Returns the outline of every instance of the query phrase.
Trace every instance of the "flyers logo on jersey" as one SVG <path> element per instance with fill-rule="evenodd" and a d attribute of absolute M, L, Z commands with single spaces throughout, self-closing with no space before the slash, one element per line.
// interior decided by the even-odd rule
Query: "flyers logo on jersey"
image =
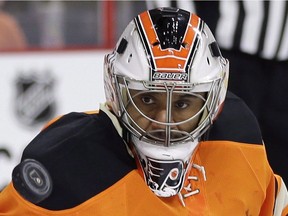
<path fill-rule="evenodd" d="M 164 197 L 169 197 L 175 195 L 179 192 L 182 187 L 183 183 L 183 176 L 185 172 L 184 164 L 183 162 L 179 160 L 169 161 L 163 161 L 150 158 L 147 158 L 147 173 L 146 180 L 148 185 L 152 191 L 158 195 Z"/>
<path fill-rule="evenodd" d="M 151 74 L 152 80 L 164 79 L 175 80 L 184 80 L 188 82 L 190 65 L 196 52 L 199 41 L 198 35 L 203 27 L 203 23 L 199 17 L 186 11 L 179 9 L 166 8 L 164 9 L 160 9 L 162 14 L 160 17 L 159 14 L 156 10 L 146 11 L 134 19 L 143 44 L 148 56 L 150 56 L 149 61 L 151 68 Z M 186 76 L 182 74 L 186 72 Z"/>

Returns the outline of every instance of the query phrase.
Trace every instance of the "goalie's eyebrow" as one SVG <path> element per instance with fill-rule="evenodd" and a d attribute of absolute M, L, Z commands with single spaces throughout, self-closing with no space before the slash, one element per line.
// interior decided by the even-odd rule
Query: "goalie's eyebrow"
<path fill-rule="evenodd" d="M 187 94 L 189 93 L 184 94 L 180 94 L 179 98 L 182 99 L 184 99 L 189 98 L 187 99 L 194 98 L 192 99 L 197 98 L 201 98 L 202 100 L 206 100 L 204 96 L 205 96 L 205 93 L 203 92 L 199 93 L 193 93 Z"/>

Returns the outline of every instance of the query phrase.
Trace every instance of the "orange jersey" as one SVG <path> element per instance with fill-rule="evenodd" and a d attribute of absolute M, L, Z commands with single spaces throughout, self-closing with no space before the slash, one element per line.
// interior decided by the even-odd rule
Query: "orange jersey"
<path fill-rule="evenodd" d="M 197 152 L 196 161 L 202 164 L 206 169 L 207 180 L 205 182 L 202 177 L 192 186 L 199 189 L 200 193 L 185 199 L 186 207 L 183 207 L 177 197 L 160 199 L 153 194 L 148 188 L 139 174 L 137 170 L 133 170 L 126 175 L 120 180 L 107 189 L 84 202 L 70 209 L 58 211 L 50 211 L 30 203 L 24 199 L 16 192 L 11 184 L 3 191 L 0 197 L 0 215 L 36 215 L 40 216 L 55 215 L 72 216 L 80 215 L 84 216 L 97 215 L 161 215 L 165 216 L 170 215 L 231 215 L 231 213 L 238 215 L 273 215 L 275 192 L 274 184 L 275 180 L 273 173 L 267 163 L 264 150 L 261 146 L 247 145 L 236 143 L 216 141 L 217 142 L 202 142 Z M 198 170 L 192 170 L 197 175 L 201 176 Z M 220 146 L 225 149 L 225 152 L 218 150 Z"/>
<path fill-rule="evenodd" d="M 52 193 L 42 201 L 34 204 L 23 197 L 19 191 L 14 188 L 15 181 L 10 183 L 0 194 L 0 216 L 43 216 L 58 215 L 62 216 L 119 215 L 123 216 L 134 215 L 176 216 L 183 215 L 219 215 L 223 216 L 238 215 L 260 215 L 264 216 L 288 214 L 288 201 L 287 190 L 280 177 L 274 174 L 268 163 L 264 146 L 260 143 L 245 143 L 240 140 L 249 138 L 241 135 L 237 140 L 232 140 L 235 134 L 230 128 L 223 134 L 231 140 L 221 139 L 222 135 L 217 131 L 221 128 L 216 123 L 211 132 L 210 138 L 200 143 L 194 156 L 193 164 L 194 164 L 188 176 L 198 177 L 187 180 L 182 191 L 185 207 L 178 196 L 167 198 L 159 198 L 149 189 L 137 168 L 134 159 L 128 154 L 126 145 L 108 116 L 101 110 L 99 113 L 71 113 L 60 118 L 49 125 L 28 145 L 23 154 L 22 161 L 26 158 L 33 158 L 43 163 L 51 176 L 53 183 Z M 223 122 L 227 123 L 224 109 L 224 115 L 219 117 L 219 125 Z M 185 198 L 185 194 L 190 193 L 196 190 L 200 192 Z M 205 175 L 203 171 L 199 167 L 205 167 Z"/>

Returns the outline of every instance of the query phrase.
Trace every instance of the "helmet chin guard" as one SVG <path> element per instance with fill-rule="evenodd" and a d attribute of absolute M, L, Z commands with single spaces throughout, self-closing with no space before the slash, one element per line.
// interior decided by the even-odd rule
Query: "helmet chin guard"
<path fill-rule="evenodd" d="M 187 172 L 190 170 L 191 166 L 190 162 L 194 152 L 197 147 L 199 142 L 195 140 L 194 142 L 187 142 L 177 146 L 178 147 L 169 147 L 159 146 L 147 143 L 140 140 L 136 137 L 132 135 L 131 140 L 135 148 L 136 155 L 139 160 L 139 163 L 143 172 L 145 181 L 149 187 L 157 196 L 162 197 L 170 197 L 175 195 L 179 193 L 183 186 Z"/>

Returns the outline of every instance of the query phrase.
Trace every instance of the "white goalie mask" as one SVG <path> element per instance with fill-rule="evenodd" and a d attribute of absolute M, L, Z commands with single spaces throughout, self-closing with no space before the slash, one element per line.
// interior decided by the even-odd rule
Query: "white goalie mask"
<path fill-rule="evenodd" d="M 130 22 L 121 36 L 113 52 L 105 56 L 104 71 L 105 90 L 107 102 L 128 132 L 130 136 L 128 142 L 132 144 L 136 156 L 142 169 L 146 183 L 155 194 L 162 197 L 169 197 L 175 195 L 181 191 L 187 173 L 191 167 L 193 155 L 201 137 L 210 126 L 220 111 L 226 95 L 229 66 L 228 62 L 221 54 L 215 39 L 207 25 L 197 16 L 181 9 L 169 8 L 159 8 L 143 12 Z"/>

